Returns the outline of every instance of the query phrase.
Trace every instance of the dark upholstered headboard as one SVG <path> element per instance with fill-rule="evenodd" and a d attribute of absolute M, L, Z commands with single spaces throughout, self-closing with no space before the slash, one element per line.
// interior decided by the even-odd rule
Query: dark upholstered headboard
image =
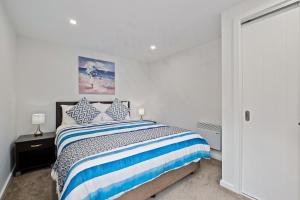
<path fill-rule="evenodd" d="M 62 109 L 61 105 L 75 105 L 79 102 L 56 102 L 56 128 L 61 125 L 62 121 Z M 97 103 L 108 104 L 112 104 L 113 101 L 90 101 L 90 103 Z M 128 101 L 122 101 L 122 103 L 126 103 L 127 106 L 130 110 L 130 102 Z"/>

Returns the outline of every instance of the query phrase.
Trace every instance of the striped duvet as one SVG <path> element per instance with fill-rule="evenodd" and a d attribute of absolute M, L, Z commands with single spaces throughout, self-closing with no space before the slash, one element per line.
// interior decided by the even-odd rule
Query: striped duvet
<path fill-rule="evenodd" d="M 123 121 L 121 122 L 111 122 L 99 124 L 93 124 L 85 126 L 71 126 L 58 128 L 57 132 L 56 141 L 58 157 L 52 169 L 52 177 L 57 181 L 57 191 L 61 200 L 70 199 L 74 200 L 81 199 L 114 199 L 131 190 L 141 185 L 154 179 L 167 172 L 198 161 L 202 158 L 210 158 L 209 146 L 205 140 L 196 132 L 152 122 L 148 121 Z"/>

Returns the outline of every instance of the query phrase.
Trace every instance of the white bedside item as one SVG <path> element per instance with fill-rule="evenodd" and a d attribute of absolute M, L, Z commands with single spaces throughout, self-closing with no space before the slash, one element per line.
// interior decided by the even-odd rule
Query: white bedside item
<path fill-rule="evenodd" d="M 44 123 L 45 123 L 45 114 L 43 113 L 38 113 L 36 114 L 32 114 L 32 123 L 33 125 L 37 125 L 36 131 L 34 133 L 35 136 L 39 136 L 43 134 L 43 133 L 40 129 L 40 125 Z"/>
<path fill-rule="evenodd" d="M 138 112 L 140 116 L 140 120 L 143 120 L 143 116 L 145 115 L 145 109 L 143 108 L 139 108 Z"/>

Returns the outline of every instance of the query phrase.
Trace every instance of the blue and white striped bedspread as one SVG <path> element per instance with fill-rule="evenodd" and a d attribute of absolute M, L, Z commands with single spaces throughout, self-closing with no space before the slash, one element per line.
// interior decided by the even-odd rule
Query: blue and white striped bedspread
<path fill-rule="evenodd" d="M 150 181 L 167 172 L 198 161 L 202 158 L 210 158 L 210 148 L 206 141 L 196 132 L 147 121 L 124 121 L 82 126 L 74 126 L 58 129 L 56 139 L 58 157 L 52 170 L 52 176 L 57 182 L 57 190 L 59 194 L 59 198 L 63 200 L 68 199 L 72 200 L 87 199 L 114 199 L 131 190 L 145 183 Z"/>

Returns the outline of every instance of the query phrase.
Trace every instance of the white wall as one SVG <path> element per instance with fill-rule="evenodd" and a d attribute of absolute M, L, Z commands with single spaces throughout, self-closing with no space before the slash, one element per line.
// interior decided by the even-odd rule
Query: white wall
<path fill-rule="evenodd" d="M 15 131 L 14 117 L 15 109 L 15 87 L 14 80 L 15 72 L 14 74 L 16 51 L 16 37 L 15 33 L 10 24 L 1 4 L 0 2 L 0 72 L 0 89 L 1 93 L 0 104 L 0 199 L 2 194 L 5 183 L 8 179 L 11 169 L 11 152 L 12 144 L 16 136 Z"/>
<path fill-rule="evenodd" d="M 237 106 L 241 100 L 239 93 L 240 89 L 238 84 L 239 82 L 239 70 L 236 57 L 237 53 L 236 43 L 238 31 L 238 27 L 241 18 L 248 16 L 257 12 L 268 8 L 279 3 L 286 2 L 283 0 L 244 0 L 242 3 L 222 13 L 222 132 L 223 136 L 222 139 L 222 176 L 221 185 L 229 189 L 239 193 L 241 192 L 241 133 L 239 127 L 239 122 L 242 116 L 240 110 Z"/>
<path fill-rule="evenodd" d="M 17 79 L 17 105 L 16 126 L 18 134 L 30 134 L 34 128 L 31 124 L 31 113 L 40 112 L 46 113 L 46 124 L 42 125 L 42 130 L 47 131 L 55 131 L 55 101 L 72 101 L 79 100 L 82 96 L 86 96 L 90 100 L 113 100 L 114 96 L 106 95 L 79 95 L 78 88 L 78 56 L 84 56 L 97 59 L 101 59 L 115 62 L 116 66 L 116 96 L 123 100 L 130 100 L 133 108 L 132 114 L 135 115 L 137 114 L 136 108 L 145 104 L 149 90 L 147 86 L 148 76 L 147 66 L 135 61 L 107 55 L 89 50 L 63 46 L 56 44 L 24 37 L 18 37 L 17 45 L 18 45 L 16 81 Z"/>
<path fill-rule="evenodd" d="M 221 40 L 215 40 L 203 45 L 186 50 L 171 56 L 161 61 L 153 63 L 149 65 L 150 81 L 152 92 L 151 101 L 148 102 L 151 109 L 151 113 L 146 113 L 146 118 L 152 118 L 173 125 L 194 130 L 197 128 L 197 121 L 203 121 L 221 124 Z"/>

